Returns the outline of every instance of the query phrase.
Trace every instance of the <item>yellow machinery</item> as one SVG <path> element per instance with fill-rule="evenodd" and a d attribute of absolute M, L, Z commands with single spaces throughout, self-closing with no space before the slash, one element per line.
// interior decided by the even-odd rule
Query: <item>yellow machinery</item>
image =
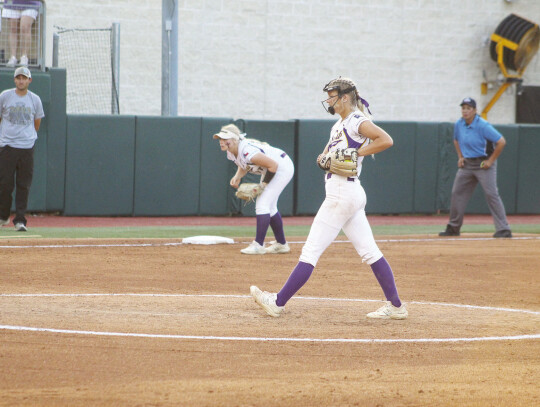
<path fill-rule="evenodd" d="M 499 25 L 491 36 L 490 51 L 491 57 L 498 65 L 505 79 L 501 86 L 482 112 L 481 115 L 485 120 L 489 111 L 508 87 L 515 83 L 520 86 L 522 82 L 522 76 L 526 67 L 538 50 L 540 45 L 540 29 L 538 25 L 521 17 L 514 14 L 509 14 Z M 487 83 L 482 83 L 482 94 L 487 94 Z M 510 74 L 508 70 L 513 70 L 517 74 Z"/>

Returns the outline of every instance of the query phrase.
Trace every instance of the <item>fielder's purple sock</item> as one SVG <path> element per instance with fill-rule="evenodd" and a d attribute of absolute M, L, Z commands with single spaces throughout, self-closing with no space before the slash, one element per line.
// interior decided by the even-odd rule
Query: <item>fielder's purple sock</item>
<path fill-rule="evenodd" d="M 283 228 L 283 224 L 282 219 L 279 212 L 278 212 L 270 218 L 270 225 L 271 227 L 277 242 L 281 244 L 285 244 L 286 242 Z"/>
<path fill-rule="evenodd" d="M 264 214 L 262 215 L 256 215 L 256 236 L 255 241 L 261 245 L 263 245 L 268 228 L 270 224 L 270 214 Z"/>
<path fill-rule="evenodd" d="M 380 285 L 385 295 L 386 299 L 392 303 L 396 307 L 400 307 L 401 303 L 397 291 L 392 270 L 390 266 L 384 257 L 383 257 L 371 265 L 372 270 Z"/>
<path fill-rule="evenodd" d="M 299 262 L 295 268 L 292 272 L 287 281 L 280 291 L 277 295 L 276 305 L 280 306 L 284 306 L 288 301 L 307 281 L 310 277 L 314 268 L 314 266 L 308 263 Z"/>

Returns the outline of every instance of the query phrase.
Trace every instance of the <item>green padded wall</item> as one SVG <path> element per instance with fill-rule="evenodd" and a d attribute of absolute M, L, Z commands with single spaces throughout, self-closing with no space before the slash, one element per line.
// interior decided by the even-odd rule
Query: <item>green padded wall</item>
<path fill-rule="evenodd" d="M 201 176 L 200 181 L 200 187 L 199 206 L 201 215 L 223 215 L 230 214 L 230 202 L 232 199 L 234 191 L 229 185 L 230 180 L 236 170 L 236 165 L 226 158 L 226 154 L 220 150 L 219 141 L 213 139 L 213 134 L 216 134 L 223 126 L 232 122 L 232 118 L 203 118 L 200 139 L 200 144 L 201 158 L 199 163 Z"/>
<path fill-rule="evenodd" d="M 436 207 L 437 211 L 449 211 L 451 198 L 451 191 L 457 168 L 457 154 L 453 142 L 453 133 L 454 123 L 438 123 L 438 147 L 437 151 L 438 157 L 437 178 L 436 197 Z"/>
<path fill-rule="evenodd" d="M 135 153 L 135 187 L 133 211 L 133 216 L 150 216 L 158 214 L 164 216 L 195 215 L 199 213 L 200 157 L 201 118 L 179 117 L 160 117 L 138 116 L 136 120 Z"/>
<path fill-rule="evenodd" d="M 41 121 L 40 128 L 35 146 L 34 159 L 34 170 L 32 184 L 29 197 L 28 208 L 29 211 L 45 211 L 47 208 L 46 204 L 47 188 L 47 165 L 48 159 L 47 154 L 48 132 L 48 127 L 50 122 L 51 90 L 51 78 L 48 73 L 40 72 L 32 72 L 32 82 L 29 89 L 40 96 L 43 105 L 45 116 Z"/>
<path fill-rule="evenodd" d="M 518 170 L 517 185 L 517 206 L 516 204 L 517 213 L 524 214 L 540 214 L 540 158 L 540 126 L 524 125 L 519 125 L 519 132 Z"/>
<path fill-rule="evenodd" d="M 246 120 L 244 128 L 248 138 L 254 138 L 268 143 L 273 146 L 281 149 L 288 154 L 291 159 L 295 161 L 295 121 L 272 121 Z M 293 213 L 293 195 L 295 178 L 293 178 L 281 194 L 278 203 L 278 209 L 281 215 L 290 217 Z M 244 216 L 255 216 L 255 204 L 253 203 L 246 205 L 242 202 L 234 198 L 231 203 L 233 209 L 239 209 Z M 244 177 L 245 182 L 260 182 L 260 176 L 251 175 Z"/>
<path fill-rule="evenodd" d="M 46 207 L 47 211 L 62 211 L 64 207 L 64 191 L 65 169 L 66 145 L 66 69 L 51 68 L 48 70 L 51 80 L 51 99 L 47 132 L 47 158 Z"/>
<path fill-rule="evenodd" d="M 89 216 L 132 215 L 133 211 L 134 189 L 135 143 L 135 116 L 105 116 L 83 115 L 69 115 L 67 122 L 66 177 L 64 215 Z"/>
<path fill-rule="evenodd" d="M 497 181 L 499 192 L 504 204 L 507 214 L 515 214 L 517 210 L 517 187 L 519 158 L 519 127 L 514 125 L 495 125 L 494 127 L 502 133 L 506 140 L 506 145 L 501 155 L 497 161 Z M 488 207 L 484 197 L 482 196 L 486 209 L 485 213 L 489 213 Z"/>
<path fill-rule="evenodd" d="M 417 123 L 414 160 L 414 183 L 413 187 L 414 195 L 413 213 L 436 213 L 436 196 L 438 173 L 438 145 L 439 141 L 438 128 L 438 123 Z"/>
<path fill-rule="evenodd" d="M 315 215 L 325 198 L 324 173 L 316 164 L 316 159 L 323 151 L 329 139 L 330 131 L 336 120 L 299 120 L 297 124 L 297 159 L 295 163 L 296 167 L 296 212 L 297 215 Z"/>
<path fill-rule="evenodd" d="M 60 211 L 67 215 L 112 216 L 255 215 L 255 204 L 245 205 L 236 198 L 229 182 L 236 169 L 212 138 L 222 125 L 232 122 L 232 118 L 97 116 L 65 116 L 65 70 L 52 70 L 46 73 L 36 73 L 32 89 L 42 97 L 47 116 L 41 127 L 36 145 L 36 167 L 29 205 L 29 211 Z M 380 122 L 380 126 L 394 138 L 394 147 L 377 155 L 375 160 L 365 157 L 361 180 L 368 196 L 367 211 L 372 214 L 417 213 L 435 213 L 449 210 L 451 190 L 456 171 L 457 156 L 453 144 L 453 123 Z M 283 149 L 292 157 L 295 164 L 295 177 L 280 199 L 279 206 L 282 215 L 314 215 L 324 199 L 324 176 L 315 161 L 327 142 L 333 120 L 278 121 L 241 120 L 236 123 L 252 137 L 260 139 Z M 497 125 L 508 143 L 498 163 L 498 186 L 508 213 L 540 213 L 540 188 L 537 179 L 540 148 L 540 126 Z M 467 213 L 490 213 L 479 186 L 467 209 Z M 12 76 L 0 73 L 0 80 L 6 86 L 12 87 Z M 258 181 L 259 176 L 245 179 Z"/>
<path fill-rule="evenodd" d="M 360 179 L 367 196 L 366 213 L 376 214 L 385 213 L 413 213 L 415 169 L 414 164 L 416 129 L 416 123 L 408 122 L 380 122 L 376 124 L 387 132 L 394 139 L 394 146 L 376 155 L 374 160 L 371 156 L 364 157 Z"/>

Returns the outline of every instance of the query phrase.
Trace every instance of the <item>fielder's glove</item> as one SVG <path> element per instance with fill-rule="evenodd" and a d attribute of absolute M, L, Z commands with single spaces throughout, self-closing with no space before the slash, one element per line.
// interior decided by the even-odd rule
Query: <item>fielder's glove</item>
<path fill-rule="evenodd" d="M 346 149 L 337 149 L 326 154 L 318 163 L 319 167 L 334 174 L 349 177 L 356 177 L 358 174 L 357 170 L 358 156 L 358 151 L 354 148 L 348 148 Z"/>
<path fill-rule="evenodd" d="M 253 201 L 262 193 L 264 189 L 264 185 L 259 184 L 255 183 L 244 183 L 240 184 L 236 193 L 235 194 L 237 198 L 244 200 L 249 203 Z"/>

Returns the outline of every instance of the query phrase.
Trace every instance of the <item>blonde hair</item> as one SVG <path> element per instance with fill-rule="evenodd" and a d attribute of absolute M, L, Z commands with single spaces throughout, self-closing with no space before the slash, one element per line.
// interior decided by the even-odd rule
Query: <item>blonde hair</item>
<path fill-rule="evenodd" d="M 263 145 L 269 145 L 269 144 L 263 141 L 253 138 L 248 138 L 246 137 L 246 133 L 241 133 L 239 128 L 234 124 L 229 124 L 225 126 L 223 126 L 221 130 L 228 131 L 236 134 L 237 135 L 239 140 L 245 140 L 249 142 L 250 141 Z"/>
<path fill-rule="evenodd" d="M 366 117 L 371 118 L 371 113 L 369 110 L 369 104 L 361 97 L 359 93 L 356 85 L 352 79 L 341 77 L 339 77 L 330 81 L 322 90 L 326 92 L 333 90 L 337 90 L 339 95 L 348 95 L 351 106 L 358 108 Z"/>

